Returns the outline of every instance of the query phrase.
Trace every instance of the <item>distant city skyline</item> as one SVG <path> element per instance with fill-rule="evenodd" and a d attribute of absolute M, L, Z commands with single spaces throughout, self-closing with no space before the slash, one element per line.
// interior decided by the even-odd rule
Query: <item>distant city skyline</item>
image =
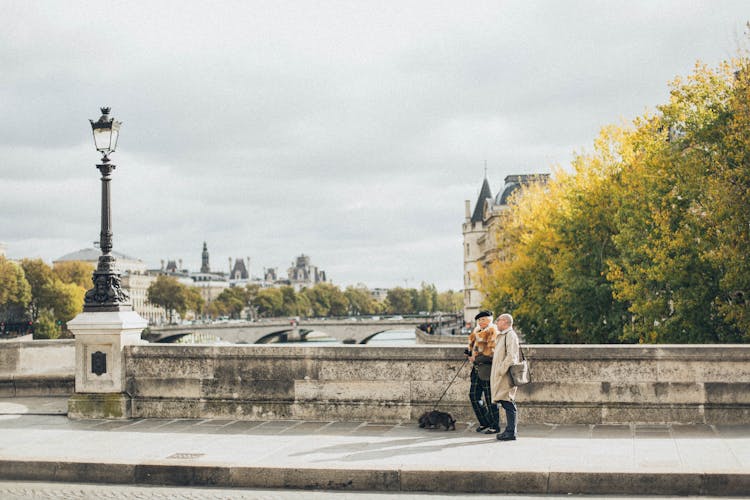
<path fill-rule="evenodd" d="M 433 283 L 441 290 L 462 290 L 462 228 L 465 200 L 475 201 L 486 170 L 494 194 L 508 174 L 549 173 L 557 166 L 567 169 L 574 152 L 589 151 L 601 126 L 629 121 L 669 99 L 668 81 L 691 73 L 698 59 L 713 67 L 748 45 L 744 31 L 749 15 L 745 1 L 477 2 L 219 2 L 39 2 L 0 0 L 4 12 L 0 22 L 0 110 L 6 119 L 0 122 L 0 237 L 8 257 L 52 259 L 91 246 L 99 234 L 100 182 L 88 119 L 98 119 L 100 106 L 111 106 L 112 116 L 123 122 L 112 182 L 114 249 L 157 267 L 162 259 L 180 259 L 192 269 L 200 269 L 202 241 L 210 245 L 212 266 L 222 269 L 229 257 L 250 257 L 253 274 L 267 266 L 284 271 L 296 256 L 305 252 L 339 287 L 360 283 L 383 288 Z"/>

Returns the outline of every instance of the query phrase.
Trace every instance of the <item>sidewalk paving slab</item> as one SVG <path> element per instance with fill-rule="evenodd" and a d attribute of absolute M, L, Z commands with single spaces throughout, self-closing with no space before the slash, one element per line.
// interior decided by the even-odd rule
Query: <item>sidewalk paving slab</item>
<path fill-rule="evenodd" d="M 498 442 L 493 435 L 475 433 L 474 426 L 462 425 L 455 431 L 421 429 L 414 423 L 387 424 L 366 422 L 280 421 L 245 421 L 196 419 L 72 420 L 54 410 L 57 403 L 8 398 L 0 400 L 0 480 L 79 482 L 157 485 L 461 493 L 750 496 L 750 426 L 520 425 L 518 441 Z M 45 409 L 53 414 L 38 414 Z"/>

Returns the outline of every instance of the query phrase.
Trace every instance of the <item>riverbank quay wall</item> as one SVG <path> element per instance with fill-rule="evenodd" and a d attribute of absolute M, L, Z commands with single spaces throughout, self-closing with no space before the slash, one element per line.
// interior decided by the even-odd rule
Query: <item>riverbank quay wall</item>
<path fill-rule="evenodd" d="M 414 421 L 436 403 L 454 378 L 437 409 L 449 412 L 460 421 L 475 421 L 468 399 L 470 366 L 464 365 L 463 346 L 435 345 L 384 347 L 361 345 L 325 346 L 287 345 L 257 345 L 217 346 L 144 344 L 124 348 L 127 393 L 133 418 L 191 418 L 341 420 L 380 422 Z M 523 347 L 532 367 L 532 383 L 519 389 L 517 399 L 522 423 L 590 424 L 664 423 L 742 425 L 750 421 L 750 345 L 530 345 Z M 73 395 L 75 366 L 74 340 L 0 342 L 0 392 L 1 396 Z M 70 415 L 85 418 L 73 408 Z"/>
<path fill-rule="evenodd" d="M 68 395 L 74 393 L 75 371 L 75 340 L 31 340 L 30 336 L 25 340 L 8 340 L 0 341 L 0 397 L 31 396 L 55 396 Z"/>

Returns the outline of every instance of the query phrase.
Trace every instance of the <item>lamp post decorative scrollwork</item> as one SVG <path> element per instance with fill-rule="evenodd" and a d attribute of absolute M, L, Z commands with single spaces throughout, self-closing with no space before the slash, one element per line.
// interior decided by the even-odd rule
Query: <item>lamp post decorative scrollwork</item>
<path fill-rule="evenodd" d="M 109 155 L 115 151 L 117 144 L 121 122 L 115 120 L 109 116 L 110 108 L 101 108 L 102 116 L 95 122 L 90 119 L 96 149 L 103 155 L 100 163 L 95 166 L 101 173 L 102 188 L 100 246 L 102 253 L 99 258 L 97 268 L 93 274 L 93 288 L 86 292 L 84 302 L 84 312 L 109 311 L 132 311 L 129 294 L 121 286 L 121 277 L 116 265 L 116 260 L 112 253 L 112 231 L 110 201 L 110 189 L 111 175 L 116 166 L 110 163 Z"/>

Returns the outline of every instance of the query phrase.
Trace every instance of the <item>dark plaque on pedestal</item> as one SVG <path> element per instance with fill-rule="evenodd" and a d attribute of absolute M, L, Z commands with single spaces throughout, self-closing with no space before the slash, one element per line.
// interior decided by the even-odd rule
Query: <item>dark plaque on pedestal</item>
<path fill-rule="evenodd" d="M 97 375 L 101 375 L 106 372 L 106 354 L 100 351 L 91 354 L 91 362 L 92 372 Z"/>

